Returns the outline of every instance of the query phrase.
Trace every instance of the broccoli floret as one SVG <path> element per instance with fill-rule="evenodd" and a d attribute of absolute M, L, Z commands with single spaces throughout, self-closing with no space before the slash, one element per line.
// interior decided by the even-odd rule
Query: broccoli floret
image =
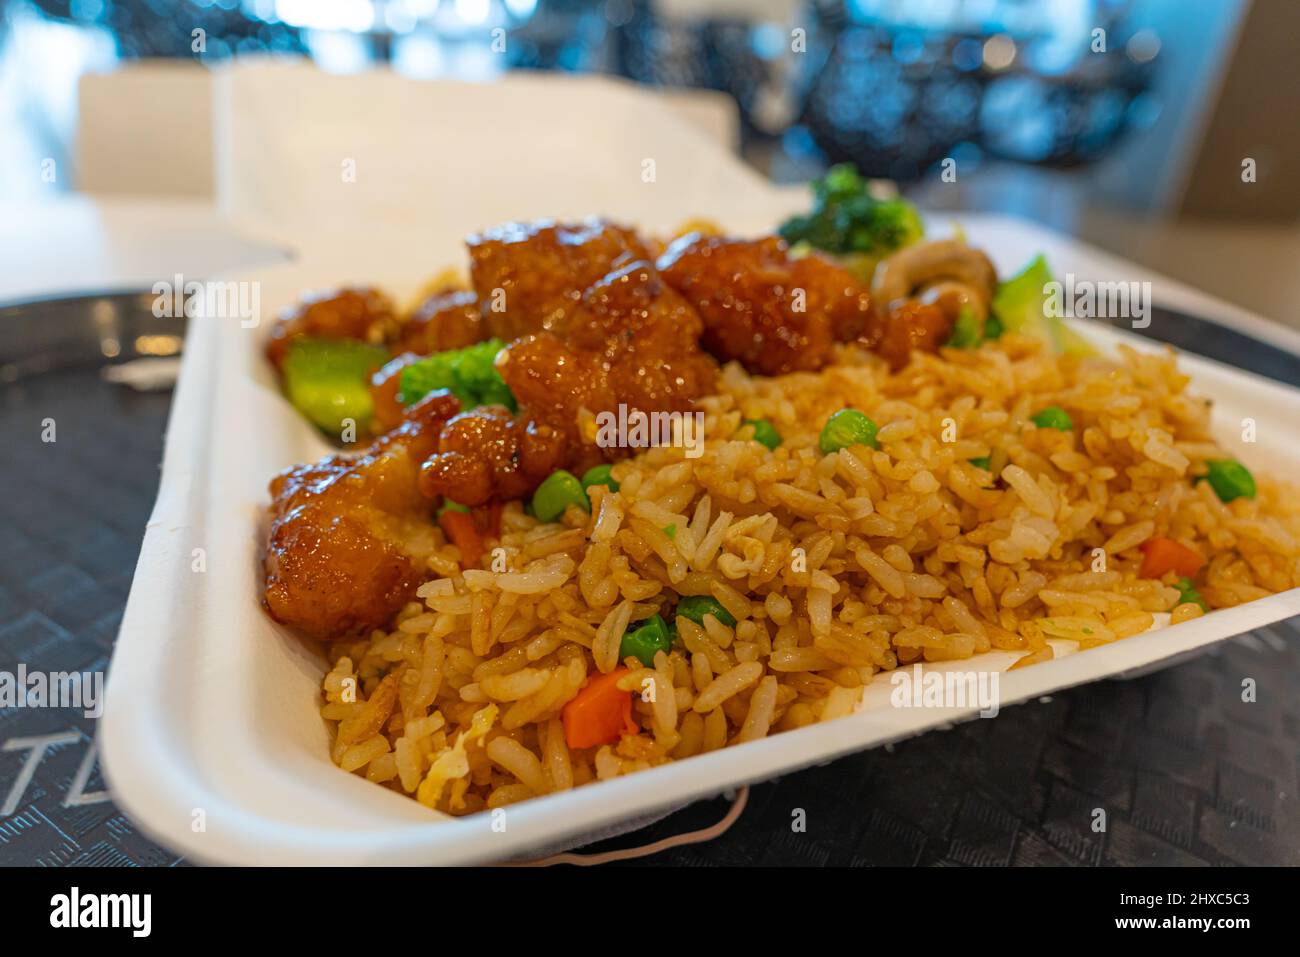
<path fill-rule="evenodd" d="M 851 163 L 831 167 L 822 179 L 813 182 L 814 203 L 811 213 L 790 218 L 779 228 L 779 234 L 790 244 L 801 242 L 835 254 L 866 254 L 879 257 L 915 242 L 923 235 L 921 220 L 913 205 L 902 199 L 877 199 L 870 195 L 868 181 L 859 175 Z"/>
<path fill-rule="evenodd" d="M 408 406 L 432 391 L 446 388 L 456 396 L 466 410 L 485 404 L 503 405 L 515 412 L 517 407 L 514 397 L 495 368 L 495 358 L 504 345 L 500 339 L 491 339 L 466 348 L 438 353 L 415 362 L 403 369 L 399 385 L 399 401 Z"/>

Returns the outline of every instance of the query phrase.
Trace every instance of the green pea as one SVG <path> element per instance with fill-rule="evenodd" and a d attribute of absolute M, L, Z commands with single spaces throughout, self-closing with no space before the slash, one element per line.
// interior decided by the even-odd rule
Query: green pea
<path fill-rule="evenodd" d="M 449 499 L 444 499 L 442 504 L 436 511 L 436 517 L 440 517 L 445 512 L 449 511 L 453 512 L 470 513 L 471 509 L 468 507 L 455 502 Z"/>
<path fill-rule="evenodd" d="M 986 471 L 991 471 L 991 460 L 990 456 L 984 456 L 967 460 L 973 465 Z"/>
<path fill-rule="evenodd" d="M 1072 419 L 1066 411 L 1058 406 L 1048 406 L 1030 418 L 1040 428 L 1049 428 L 1064 431 L 1070 431 L 1074 427 Z"/>
<path fill-rule="evenodd" d="M 581 483 L 584 489 L 588 488 L 594 485 L 604 485 L 612 492 L 618 492 L 620 487 L 619 483 L 612 478 L 612 465 L 604 464 L 592 467 L 582 475 Z"/>
<path fill-rule="evenodd" d="M 542 522 L 551 522 L 562 516 L 567 506 L 573 503 L 590 512 L 590 502 L 579 480 L 566 470 L 557 470 L 539 485 L 532 498 L 532 505 L 535 516 Z"/>
<path fill-rule="evenodd" d="M 783 441 L 781 436 L 772 423 L 764 418 L 757 420 L 743 420 L 742 425 L 749 425 L 753 427 L 753 439 L 771 450 L 776 449 Z"/>
<path fill-rule="evenodd" d="M 1179 592 L 1178 604 L 1188 603 L 1189 602 L 1198 604 L 1204 611 L 1209 612 L 1209 607 L 1199 594 L 1190 578 L 1184 577 L 1179 579 L 1176 585 Z"/>
<path fill-rule="evenodd" d="M 721 623 L 729 627 L 734 627 L 736 620 L 720 603 L 710 596 L 699 595 L 682 598 L 679 602 L 676 609 L 676 615 L 686 618 L 702 625 L 705 615 L 712 615 Z"/>
<path fill-rule="evenodd" d="M 660 614 L 655 614 L 640 627 L 625 633 L 621 641 L 619 654 L 620 660 L 631 656 L 636 658 L 647 667 L 653 667 L 655 656 L 658 651 L 670 652 L 675 637 Z"/>
<path fill-rule="evenodd" d="M 1242 497 L 1254 498 L 1256 494 L 1256 483 L 1250 471 L 1238 461 L 1231 459 L 1207 460 L 1207 472 L 1203 479 L 1208 481 L 1219 498 L 1226 503 Z"/>
<path fill-rule="evenodd" d="M 878 428 L 875 422 L 864 414 L 854 409 L 846 409 L 834 413 L 827 421 L 820 435 L 819 446 L 822 453 L 827 454 L 855 445 L 865 445 L 875 449 L 879 447 L 876 438 Z"/>

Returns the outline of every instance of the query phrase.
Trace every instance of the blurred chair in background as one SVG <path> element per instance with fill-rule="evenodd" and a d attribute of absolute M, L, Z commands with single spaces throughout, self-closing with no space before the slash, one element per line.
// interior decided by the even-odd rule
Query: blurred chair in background
<path fill-rule="evenodd" d="M 83 88 L 82 99 L 100 130 L 126 129 L 125 145 L 139 150 L 150 129 L 176 179 L 142 168 L 136 180 L 115 178 L 121 188 L 202 195 L 212 181 L 200 158 L 210 143 L 204 105 L 183 110 L 181 100 L 202 94 L 202 78 L 189 93 L 181 71 L 247 56 L 307 56 L 327 72 L 350 73 L 384 64 L 408 78 L 482 80 L 521 70 L 609 74 L 664 90 L 713 90 L 734 100 L 742 156 L 777 182 L 808 179 L 833 162 L 852 161 L 868 175 L 891 178 L 931 209 L 984 209 L 1028 216 L 1168 269 L 1176 239 L 1206 234 L 1193 224 L 1170 239 L 1164 223 L 1179 214 L 1217 217 L 1209 232 L 1253 216 L 1285 224 L 1265 228 L 1269 247 L 1300 242 L 1300 135 L 1294 120 L 1299 78 L 1288 44 L 1300 31 L 1300 5 L 1290 0 L 597 0 L 11 0 L 0 17 L 0 123 L 16 135 L 0 136 L 0 196 L 108 187 L 107 181 L 77 176 L 75 91 L 78 77 L 142 60 L 166 58 L 178 71 L 157 73 L 153 93 L 124 79 Z M 113 138 L 101 134 L 82 147 L 98 160 Z M 61 172 L 54 180 L 36 175 L 50 159 Z"/>

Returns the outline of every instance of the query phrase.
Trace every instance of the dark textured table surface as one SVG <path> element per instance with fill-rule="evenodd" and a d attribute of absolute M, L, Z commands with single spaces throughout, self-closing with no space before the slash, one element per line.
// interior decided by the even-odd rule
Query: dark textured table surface
<path fill-rule="evenodd" d="M 644 859 L 647 864 L 982 865 L 1300 864 L 1300 703 L 1300 632 L 1292 621 L 1225 642 L 1199 659 L 1136 680 L 1098 682 L 885 749 L 865 752 L 752 788 L 747 810 L 731 830 L 710 843 L 675 849 Z M 0 671 L 93 671 L 106 669 L 157 484 L 170 393 L 139 393 L 106 383 L 90 361 L 77 367 L 26 373 L 0 388 L 0 522 Z M 172 865 L 177 856 L 142 837 L 107 795 L 94 758 L 94 721 L 73 710 L 0 708 L 0 865 Z M 639 832 L 588 849 L 628 847 L 712 824 L 724 814 L 725 801 L 694 804 Z M 1242 702 L 1244 678 L 1256 681 L 1256 701 Z M 56 421 L 56 442 L 41 441 L 44 420 Z M 1105 831 L 1093 830 L 1098 808 L 1105 811 Z M 807 831 L 791 828 L 801 810 Z"/>

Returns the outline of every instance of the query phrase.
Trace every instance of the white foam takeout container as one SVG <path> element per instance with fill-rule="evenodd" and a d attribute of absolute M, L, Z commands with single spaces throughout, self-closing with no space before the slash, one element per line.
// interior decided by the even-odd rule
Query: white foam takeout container
<path fill-rule="evenodd" d="M 269 478 L 281 468 L 326 454 L 330 449 L 280 396 L 259 347 L 267 328 L 243 329 L 236 320 L 193 320 L 168 432 L 158 501 L 150 521 L 111 669 L 101 735 L 102 760 L 115 800 L 147 834 L 198 862 L 249 864 L 449 864 L 518 858 L 735 787 L 972 718 L 976 709 L 892 708 L 887 674 L 878 678 L 853 716 L 513 806 L 501 831 L 489 815 L 449 818 L 332 766 L 318 692 L 325 656 L 269 620 L 260 607 L 259 524 Z M 1300 612 L 1300 588 L 1080 654 L 1058 641 L 1056 660 L 1000 675 L 1002 706 L 1095 680 L 1148 668 Z M 1300 392 L 1208 360 L 1183 357 L 1195 389 L 1214 398 L 1216 436 L 1255 470 L 1294 478 L 1300 471 Z M 1001 273 L 1012 272 L 1043 250 L 1057 275 L 1152 280 L 1157 302 L 1215 317 L 1294 349 L 1294 339 L 1275 326 L 1038 227 L 1004 217 L 959 217 L 972 243 L 988 251 Z M 308 289 L 348 282 L 373 282 L 405 296 L 444 264 L 463 263 L 458 233 L 414 250 L 386 243 L 382 259 L 362 240 L 348 257 L 280 266 L 237 278 L 259 282 L 264 317 Z M 1085 333 L 1107 347 L 1126 339 L 1141 349 L 1161 346 L 1091 325 Z M 1016 655 L 991 652 L 954 669 L 1005 669 Z M 742 233 L 770 230 L 773 219 L 753 220 L 749 209 L 727 224 Z M 1239 441 L 1244 417 L 1257 420 L 1257 444 Z M 207 570 L 193 570 L 201 553 Z"/>

